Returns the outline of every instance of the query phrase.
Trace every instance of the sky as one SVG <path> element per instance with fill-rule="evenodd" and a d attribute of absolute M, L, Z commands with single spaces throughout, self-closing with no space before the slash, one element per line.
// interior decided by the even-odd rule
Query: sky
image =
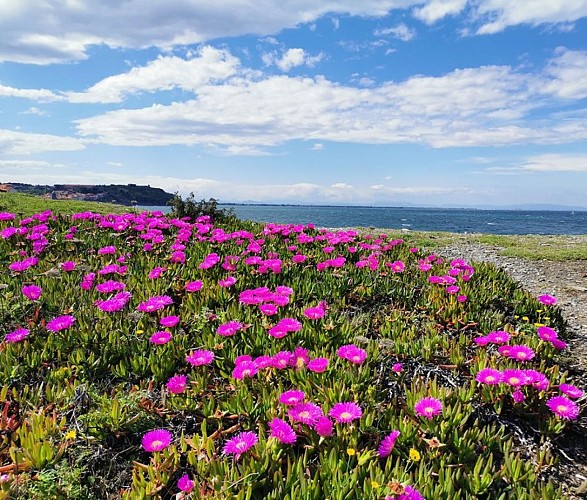
<path fill-rule="evenodd" d="M 587 206 L 587 0 L 143 0 L 0 0 L 0 182 L 95 184 L 139 184 L 226 202 L 444 206 L 544 204 Z"/>

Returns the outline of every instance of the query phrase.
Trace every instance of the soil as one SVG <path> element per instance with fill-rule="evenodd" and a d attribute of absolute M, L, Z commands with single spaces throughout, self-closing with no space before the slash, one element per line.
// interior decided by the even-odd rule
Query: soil
<path fill-rule="evenodd" d="M 446 247 L 434 252 L 447 258 L 462 258 L 470 262 L 479 261 L 490 262 L 503 269 L 533 295 L 547 294 L 554 295 L 567 323 L 567 331 L 564 339 L 568 344 L 564 367 L 569 373 L 570 382 L 587 392 L 587 260 L 558 262 L 542 260 L 537 261 L 501 256 L 500 247 L 478 244 L 460 243 Z M 587 498 L 587 417 L 584 410 L 583 415 L 568 428 L 564 438 L 556 439 L 555 447 L 560 453 L 552 475 L 563 484 L 566 493 L 570 499 Z"/>

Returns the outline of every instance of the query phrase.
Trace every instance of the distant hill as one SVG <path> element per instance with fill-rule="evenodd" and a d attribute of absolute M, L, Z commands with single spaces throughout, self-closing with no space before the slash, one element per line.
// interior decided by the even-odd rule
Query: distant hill
<path fill-rule="evenodd" d="M 0 185 L 0 191 L 11 192 L 17 192 L 35 195 L 50 199 L 81 200 L 113 203 L 128 206 L 136 205 L 157 206 L 164 206 L 174 195 L 158 188 L 133 184 L 123 185 L 87 185 L 67 184 L 45 185 L 35 185 L 20 183 L 6 183 Z"/>

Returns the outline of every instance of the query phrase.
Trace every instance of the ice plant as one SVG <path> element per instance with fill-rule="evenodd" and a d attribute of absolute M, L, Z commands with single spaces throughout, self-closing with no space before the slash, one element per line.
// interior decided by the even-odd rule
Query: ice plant
<path fill-rule="evenodd" d="M 217 334 L 225 337 L 232 336 L 238 331 L 243 328 L 244 325 L 238 321 L 232 320 L 234 321 L 229 321 L 218 326 L 217 330 Z"/>
<path fill-rule="evenodd" d="M 509 358 L 524 362 L 532 359 L 535 355 L 534 351 L 530 347 L 523 345 L 504 345 L 499 348 L 498 351 L 500 354 Z"/>
<path fill-rule="evenodd" d="M 22 294 L 28 299 L 32 301 L 38 300 L 41 297 L 42 293 L 42 288 L 35 285 L 26 285 L 22 287 Z"/>
<path fill-rule="evenodd" d="M 192 281 L 188 283 L 184 287 L 186 291 L 191 293 L 199 291 L 203 286 L 203 282 L 199 280 L 195 280 L 197 281 Z"/>
<path fill-rule="evenodd" d="M 305 398 L 305 392 L 298 390 L 291 390 L 283 392 L 278 399 L 280 403 L 287 405 L 295 405 L 302 402 Z"/>
<path fill-rule="evenodd" d="M 557 417 L 568 420 L 574 420 L 578 417 L 579 413 L 579 409 L 577 404 L 571 400 L 564 396 L 554 396 L 548 400 L 546 404 L 548 407 Z"/>
<path fill-rule="evenodd" d="M 181 319 L 177 316 L 165 316 L 160 319 L 159 322 L 163 327 L 173 327 L 177 325 Z"/>
<path fill-rule="evenodd" d="M 5 335 L 5 339 L 4 339 L 6 343 L 15 343 L 23 341 L 29 334 L 31 332 L 27 329 L 23 328 L 18 328 L 13 331 Z"/>
<path fill-rule="evenodd" d="M 491 385 L 496 385 L 500 383 L 503 378 L 502 373 L 498 370 L 491 368 L 484 368 L 477 373 L 476 377 L 476 381 L 484 384 Z"/>
<path fill-rule="evenodd" d="M 151 343 L 159 345 L 163 345 L 167 343 L 171 340 L 172 336 L 171 332 L 165 331 L 158 331 L 151 335 L 151 336 L 149 340 Z"/>
<path fill-rule="evenodd" d="M 559 390 L 564 393 L 564 394 L 570 398 L 574 399 L 578 399 L 582 397 L 583 395 L 583 391 L 577 387 L 573 385 L 567 384 L 560 384 L 559 386 Z"/>
<path fill-rule="evenodd" d="M 314 425 L 314 429 L 320 437 L 328 437 L 332 435 L 333 429 L 333 423 L 328 417 L 324 416 L 320 416 Z"/>
<path fill-rule="evenodd" d="M 324 372 L 328 367 L 330 361 L 326 358 L 321 357 L 319 358 L 315 358 L 309 361 L 306 366 L 307 369 L 313 372 L 320 373 Z"/>
<path fill-rule="evenodd" d="M 311 426 L 317 423 L 319 417 L 323 416 L 322 409 L 318 406 L 312 403 L 300 403 L 295 405 L 289 409 L 288 414 L 294 421 L 300 422 Z"/>
<path fill-rule="evenodd" d="M 184 492 L 189 493 L 194 489 L 195 485 L 194 481 L 190 479 L 188 474 L 185 474 L 178 479 L 177 485 L 178 489 L 179 489 Z"/>
<path fill-rule="evenodd" d="M 343 345 L 337 350 L 337 354 L 340 358 L 345 359 L 355 364 L 362 364 L 365 360 L 367 356 L 367 352 L 353 344 L 348 345 Z"/>
<path fill-rule="evenodd" d="M 545 341 L 550 342 L 558 338 L 558 333 L 553 329 L 547 326 L 542 326 L 537 328 L 537 333 L 541 340 Z"/>
<path fill-rule="evenodd" d="M 258 439 L 257 435 L 250 431 L 246 431 L 238 434 L 226 442 L 223 448 L 224 455 L 234 455 L 235 460 L 238 460 L 243 453 L 247 451 L 251 448 L 257 443 Z"/>
<path fill-rule="evenodd" d="M 199 366 L 211 364 L 215 357 L 214 352 L 207 350 L 194 350 L 190 354 L 186 356 L 186 362 L 193 366 Z"/>
<path fill-rule="evenodd" d="M 546 305 L 554 305 L 557 303 L 557 299 L 553 296 L 548 294 L 545 294 L 538 296 L 538 301 L 543 304 Z"/>
<path fill-rule="evenodd" d="M 70 328 L 75 322 L 75 317 L 70 315 L 64 315 L 55 318 L 49 321 L 46 325 L 47 330 L 54 332 L 56 332 Z"/>
<path fill-rule="evenodd" d="M 428 419 L 431 419 L 442 412 L 443 407 L 442 403 L 438 399 L 430 397 L 424 397 L 415 404 L 414 409 L 417 415 L 422 416 Z"/>
<path fill-rule="evenodd" d="M 142 439 L 142 445 L 145 451 L 150 452 L 157 452 L 161 451 L 170 445 L 172 440 L 172 433 L 165 429 L 156 429 L 146 433 Z"/>
<path fill-rule="evenodd" d="M 174 394 L 179 394 L 184 392 L 187 388 L 187 377 L 184 375 L 177 375 L 170 377 L 166 385 L 166 386 L 169 391 Z"/>
<path fill-rule="evenodd" d="M 287 444 L 292 444 L 296 441 L 297 437 L 296 433 L 290 425 L 286 422 L 279 418 L 275 418 L 270 421 L 268 425 L 271 431 L 268 437 L 273 437 L 277 439 L 282 443 Z"/>
<path fill-rule="evenodd" d="M 378 448 L 378 454 L 380 458 L 384 458 L 390 455 L 395 445 L 395 441 L 400 434 L 400 431 L 394 430 L 383 439 L 380 444 Z"/>
<path fill-rule="evenodd" d="M 328 414 L 332 418 L 339 423 L 348 423 L 361 418 L 362 414 L 362 410 L 356 403 L 352 402 L 343 402 L 339 403 L 336 403 L 331 409 Z"/>

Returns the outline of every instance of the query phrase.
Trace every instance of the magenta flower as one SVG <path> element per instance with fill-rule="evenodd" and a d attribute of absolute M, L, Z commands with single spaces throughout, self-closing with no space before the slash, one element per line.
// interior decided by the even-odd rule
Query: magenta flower
<path fill-rule="evenodd" d="M 301 403 L 305 398 L 305 392 L 298 390 L 291 390 L 283 392 L 279 397 L 278 401 L 283 404 L 288 405 L 295 405 Z"/>
<path fill-rule="evenodd" d="M 195 486 L 195 485 L 194 481 L 190 479 L 188 474 L 186 474 L 179 478 L 177 485 L 178 489 L 187 493 L 191 492 Z"/>
<path fill-rule="evenodd" d="M 217 329 L 218 334 L 225 337 L 232 336 L 238 331 L 243 328 L 244 325 L 238 321 L 230 321 L 220 325 Z"/>
<path fill-rule="evenodd" d="M 142 439 L 142 445 L 145 451 L 150 452 L 157 452 L 161 451 L 170 445 L 172 440 L 172 433 L 165 429 L 156 429 L 146 433 Z"/>
<path fill-rule="evenodd" d="M 559 350 L 563 350 L 566 349 L 567 345 L 565 342 L 560 339 L 557 338 L 552 340 L 551 343 L 555 349 Z"/>
<path fill-rule="evenodd" d="M 568 420 L 574 420 L 578 417 L 579 413 L 579 409 L 577 404 L 571 400 L 564 396 L 556 396 L 549 399 L 546 404 L 548 407 L 557 417 Z"/>
<path fill-rule="evenodd" d="M 503 344 L 507 343 L 510 339 L 510 335 L 505 331 L 501 331 L 499 330 L 497 331 L 493 331 L 489 333 L 486 337 L 489 343 L 490 342 L 496 344 Z"/>
<path fill-rule="evenodd" d="M 523 370 L 515 369 L 507 369 L 502 372 L 502 382 L 513 387 L 517 387 L 525 384 L 526 376 Z"/>
<path fill-rule="evenodd" d="M 557 299 L 554 296 L 546 294 L 545 294 L 538 296 L 538 301 L 543 304 L 546 305 L 554 305 L 557 303 Z"/>
<path fill-rule="evenodd" d="M 415 404 L 414 409 L 417 415 L 422 416 L 428 419 L 431 419 L 442 412 L 443 406 L 440 400 L 430 397 L 424 397 Z"/>
<path fill-rule="evenodd" d="M 158 279 L 166 269 L 165 267 L 155 267 L 149 272 L 148 277 L 150 279 Z"/>
<path fill-rule="evenodd" d="M 324 416 L 320 416 L 314 425 L 314 430 L 322 437 L 328 437 L 332 435 L 333 429 L 333 423 L 328 417 Z"/>
<path fill-rule="evenodd" d="M 17 329 L 5 335 L 5 342 L 10 343 L 16 343 L 22 341 L 28 336 L 30 332 L 28 329 L 22 328 L 17 328 Z"/>
<path fill-rule="evenodd" d="M 289 363 L 290 366 L 294 367 L 298 370 L 304 367 L 308 363 L 309 359 L 307 353 L 307 349 L 301 347 L 297 347 L 294 351 Z"/>
<path fill-rule="evenodd" d="M 34 257 L 30 257 L 21 261 L 16 261 L 10 264 L 9 269 L 15 272 L 23 272 L 33 266 L 37 264 L 38 259 Z"/>
<path fill-rule="evenodd" d="M 118 281 L 113 280 L 109 280 L 105 282 L 97 285 L 96 288 L 97 291 L 103 293 L 111 293 L 115 291 L 122 291 L 127 286 L 123 283 Z"/>
<path fill-rule="evenodd" d="M 449 285 L 451 286 L 447 286 L 446 291 L 447 293 L 452 295 L 457 294 L 460 289 L 458 286 L 454 285 Z"/>
<path fill-rule="evenodd" d="M 296 441 L 297 437 L 296 433 L 290 425 L 286 422 L 278 418 L 274 418 L 268 425 L 271 431 L 268 437 L 273 437 L 277 439 L 282 443 L 287 444 L 292 444 Z"/>
<path fill-rule="evenodd" d="M 49 321 L 46 325 L 47 330 L 54 332 L 56 332 L 70 328 L 75 322 L 75 317 L 70 315 L 64 315 L 55 318 Z"/>
<path fill-rule="evenodd" d="M 542 326 L 537 329 L 538 337 L 539 335 L 540 339 L 544 341 L 551 342 L 556 339 L 558 338 L 558 333 L 553 329 L 547 326 Z"/>
<path fill-rule="evenodd" d="M 226 288 L 233 286 L 237 281 L 236 277 L 230 276 L 225 279 L 222 279 L 218 281 L 219 286 Z"/>
<path fill-rule="evenodd" d="M 409 485 L 405 487 L 404 492 L 395 498 L 394 500 L 425 500 L 423 495 L 413 487 Z M 392 497 L 386 497 L 386 499 Z"/>
<path fill-rule="evenodd" d="M 199 280 L 195 281 L 193 281 L 186 284 L 185 286 L 185 290 L 190 293 L 200 291 L 203 286 L 203 282 Z"/>
<path fill-rule="evenodd" d="M 512 397 L 515 403 L 519 403 L 523 402 L 526 398 L 526 397 L 522 391 L 518 388 L 517 390 L 512 393 Z"/>
<path fill-rule="evenodd" d="M 261 313 L 267 316 L 271 316 L 276 314 L 278 310 L 277 306 L 274 304 L 266 303 L 268 304 L 261 304 L 259 305 L 259 309 Z"/>
<path fill-rule="evenodd" d="M 288 367 L 291 359 L 293 355 L 290 351 L 281 351 L 272 356 L 271 366 L 277 369 L 284 369 Z"/>
<path fill-rule="evenodd" d="M 271 356 L 266 355 L 262 355 L 255 358 L 254 362 L 259 370 L 271 367 L 272 365 L 272 360 Z"/>
<path fill-rule="evenodd" d="M 567 384 L 560 384 L 559 386 L 559 390 L 564 393 L 564 394 L 570 398 L 574 399 L 578 399 L 582 397 L 583 395 L 583 391 L 577 387 L 573 385 Z"/>
<path fill-rule="evenodd" d="M 315 358 L 308 362 L 306 366 L 307 369 L 313 372 L 320 373 L 324 372 L 327 368 L 329 364 L 329 359 L 322 357 L 318 357 L 320 358 Z"/>
<path fill-rule="evenodd" d="M 251 377 L 255 376 L 258 372 L 258 368 L 254 361 L 249 361 L 245 360 L 237 364 L 234 369 L 232 373 L 232 377 L 236 379 L 242 380 L 246 377 Z"/>
<path fill-rule="evenodd" d="M 117 312 L 123 309 L 129 301 L 131 296 L 131 292 L 120 292 L 110 299 L 104 300 L 96 300 L 94 303 L 98 308 L 105 312 Z"/>
<path fill-rule="evenodd" d="M 300 422 L 311 426 L 317 423 L 319 417 L 323 416 L 322 409 L 318 406 L 312 403 L 300 403 L 296 405 L 289 409 L 288 414 L 294 421 Z"/>
<path fill-rule="evenodd" d="M 356 403 L 352 402 L 343 402 L 339 403 L 336 403 L 331 409 L 328 414 L 332 418 L 339 423 L 348 423 L 353 421 L 362 417 L 362 410 Z"/>
<path fill-rule="evenodd" d="M 396 261 L 391 263 L 385 264 L 388 265 L 393 273 L 400 273 L 404 271 L 405 269 L 405 264 L 401 261 Z"/>
<path fill-rule="evenodd" d="M 156 296 L 152 297 L 145 301 L 139 304 L 136 309 L 139 311 L 149 313 L 157 311 L 164 308 L 164 307 L 173 303 L 173 301 L 171 297 L 164 295 L 160 296 Z"/>
<path fill-rule="evenodd" d="M 74 261 L 68 261 L 61 263 L 61 265 L 60 266 L 63 271 L 68 272 L 75 270 L 76 264 Z"/>
<path fill-rule="evenodd" d="M 341 346 L 337 351 L 337 355 L 341 358 L 350 361 L 355 364 L 362 364 L 367 356 L 367 352 L 353 344 Z"/>
<path fill-rule="evenodd" d="M 532 359 L 535 355 L 534 351 L 530 347 L 523 345 L 514 345 L 512 346 L 501 346 L 498 350 L 499 353 L 509 358 L 524 362 Z"/>
<path fill-rule="evenodd" d="M 495 385 L 499 384 L 502 380 L 502 373 L 498 370 L 491 368 L 484 368 L 477 373 L 476 380 L 478 382 L 489 385 Z"/>
<path fill-rule="evenodd" d="M 117 249 L 115 246 L 107 246 L 100 248 L 97 253 L 100 255 L 108 255 L 116 253 Z"/>
<path fill-rule="evenodd" d="M 151 343 L 159 345 L 163 345 L 167 343 L 171 340 L 172 336 L 171 332 L 165 331 L 158 331 L 151 335 L 151 336 L 149 340 Z"/>
<path fill-rule="evenodd" d="M 215 357 L 213 352 L 208 350 L 195 350 L 186 357 L 186 361 L 193 366 L 199 366 L 211 364 Z"/>
<path fill-rule="evenodd" d="M 379 446 L 378 450 L 378 454 L 380 458 L 384 458 L 390 455 L 394 447 L 397 437 L 400 435 L 400 431 L 394 430 L 382 440 Z"/>
<path fill-rule="evenodd" d="M 392 371 L 395 373 L 400 373 L 403 371 L 403 367 L 402 363 L 394 363 L 392 367 Z"/>
<path fill-rule="evenodd" d="M 22 292 L 24 296 L 28 299 L 32 301 L 38 300 L 42 294 L 42 289 L 39 287 L 35 285 L 26 285 L 22 287 Z"/>
<path fill-rule="evenodd" d="M 315 307 L 310 307 L 305 309 L 303 313 L 307 318 L 313 320 L 317 320 L 323 318 L 325 314 L 325 309 L 321 306 L 317 306 Z"/>
<path fill-rule="evenodd" d="M 167 388 L 171 393 L 176 394 L 183 393 L 187 388 L 187 377 L 184 375 L 177 375 L 170 377 L 166 385 Z"/>
<path fill-rule="evenodd" d="M 181 319 L 177 316 L 165 316 L 160 319 L 159 323 L 164 327 L 173 327 L 177 325 Z"/>
<path fill-rule="evenodd" d="M 242 432 L 227 441 L 224 446 L 223 451 L 226 455 L 230 454 L 234 455 L 236 461 L 238 460 L 243 453 L 247 451 L 251 448 L 257 443 L 258 439 L 257 435 L 255 433 L 248 431 Z"/>

